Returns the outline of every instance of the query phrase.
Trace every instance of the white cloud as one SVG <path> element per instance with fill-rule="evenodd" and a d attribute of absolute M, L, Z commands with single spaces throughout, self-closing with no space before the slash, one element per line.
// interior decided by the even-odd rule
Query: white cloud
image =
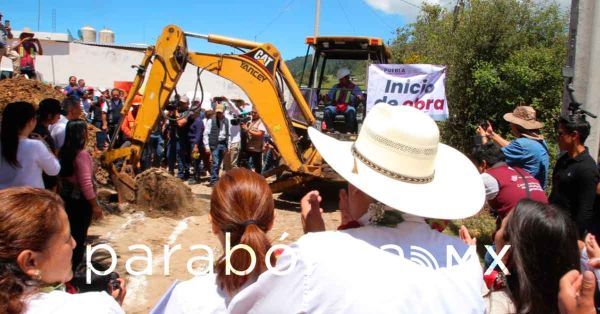
<path fill-rule="evenodd" d="M 420 11 L 421 5 L 424 3 L 435 4 L 439 4 L 445 7 L 452 7 L 456 2 L 456 0 L 364 0 L 367 4 L 375 8 L 388 14 L 395 14 L 403 16 L 407 18 L 412 19 L 416 18 Z"/>
<path fill-rule="evenodd" d="M 419 14 L 421 5 L 424 3 L 435 4 L 439 4 L 443 7 L 451 9 L 457 4 L 457 0 L 364 0 L 367 4 L 376 9 L 384 12 L 388 14 L 395 14 L 411 19 L 415 19 Z M 572 0 L 538 0 L 535 2 L 541 3 L 556 2 L 564 9 L 569 9 Z"/>

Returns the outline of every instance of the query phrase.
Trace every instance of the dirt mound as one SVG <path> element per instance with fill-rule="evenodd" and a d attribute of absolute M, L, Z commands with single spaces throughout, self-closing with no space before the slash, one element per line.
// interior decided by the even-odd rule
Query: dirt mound
<path fill-rule="evenodd" d="M 62 101 L 65 97 L 63 94 L 57 91 L 50 85 L 37 81 L 21 77 L 17 78 L 0 80 L 0 114 L 8 103 L 19 101 L 26 101 L 32 103 L 37 108 L 38 103 L 42 100 L 48 98 L 53 98 Z"/>
<path fill-rule="evenodd" d="M 144 209 L 149 216 L 160 217 L 164 216 L 175 217 L 186 217 L 192 215 L 199 215 L 207 212 L 206 207 L 199 203 L 200 201 L 195 198 L 189 186 L 188 186 L 180 180 L 172 176 L 162 169 L 155 168 L 151 168 L 137 175 L 135 179 L 138 187 L 136 205 Z"/>

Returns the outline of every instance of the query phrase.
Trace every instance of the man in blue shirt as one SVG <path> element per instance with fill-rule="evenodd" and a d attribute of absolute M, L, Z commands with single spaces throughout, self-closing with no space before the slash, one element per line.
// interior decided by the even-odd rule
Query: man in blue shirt
<path fill-rule="evenodd" d="M 69 79 L 69 85 L 64 88 L 65 93 L 68 97 L 72 97 L 79 101 L 82 96 L 83 96 L 84 92 L 85 91 L 81 89 L 77 83 L 77 79 L 76 76 L 70 76 Z"/>
<path fill-rule="evenodd" d="M 485 129 L 481 126 L 476 130 L 481 137 L 484 144 L 489 140 L 491 140 L 501 147 L 506 158 L 506 162 L 511 166 L 519 167 L 525 170 L 538 180 L 545 190 L 549 169 L 549 157 L 547 145 L 543 137 L 540 133 L 543 123 L 536 120 L 536 112 L 531 106 L 519 106 L 511 113 L 506 113 L 503 119 L 510 123 L 511 133 L 517 138 L 510 142 L 494 132 L 492 127 L 489 123 Z"/>
<path fill-rule="evenodd" d="M 333 86 L 327 95 L 327 100 L 328 104 L 324 111 L 324 121 L 327 129 L 333 128 L 333 122 L 337 114 L 344 114 L 346 125 L 346 132 L 356 132 L 356 105 L 361 101 L 363 101 L 363 94 L 359 87 L 350 81 L 350 70 L 347 68 L 340 68 L 337 73 L 337 76 L 339 83 Z"/>

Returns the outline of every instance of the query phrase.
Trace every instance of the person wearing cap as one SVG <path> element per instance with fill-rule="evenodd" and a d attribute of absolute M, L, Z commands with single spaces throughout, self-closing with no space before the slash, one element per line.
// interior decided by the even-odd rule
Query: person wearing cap
<path fill-rule="evenodd" d="M 536 178 L 545 190 L 547 183 L 550 159 L 547 145 L 540 131 L 544 124 L 536 120 L 536 112 L 531 106 L 517 106 L 512 113 L 506 113 L 503 117 L 506 121 L 510 123 L 510 129 L 512 134 L 516 139 L 510 142 L 498 134 L 494 132 L 491 124 L 477 127 L 477 132 L 482 138 L 482 143 L 486 143 L 491 140 L 501 147 L 509 166 L 516 166 L 523 169 Z"/>
<path fill-rule="evenodd" d="M 131 141 L 133 137 L 133 131 L 135 127 L 136 123 L 136 119 L 139 108 L 142 102 L 142 95 L 135 95 L 132 104 L 131 108 L 121 126 L 121 131 L 122 131 L 125 143 L 130 143 L 126 146 L 130 146 Z"/>
<path fill-rule="evenodd" d="M 241 126 L 242 131 L 245 135 L 246 140 L 245 147 L 240 163 L 241 166 L 250 169 L 254 168 L 254 171 L 258 173 L 262 173 L 263 165 L 262 153 L 264 147 L 265 137 L 267 133 L 267 130 L 258 113 L 256 108 L 253 108 L 251 112 L 251 120 L 247 123 L 242 123 Z"/>
<path fill-rule="evenodd" d="M 31 79 L 37 79 L 35 68 L 35 61 L 36 55 L 42 55 L 43 53 L 42 46 L 37 38 L 34 38 L 34 33 L 27 27 L 25 27 L 19 36 L 19 41 L 14 49 L 18 52 L 20 59 L 20 73 L 27 76 Z"/>
<path fill-rule="evenodd" d="M 189 112 L 190 100 L 186 95 L 182 95 L 179 100 L 178 106 L 176 112 L 176 120 L 174 121 L 176 126 L 176 149 L 178 168 L 178 178 L 185 180 L 190 180 L 191 153 L 191 144 L 189 136 L 190 127 L 193 122 L 193 114 L 190 110 Z"/>
<path fill-rule="evenodd" d="M 3 16 L 1 11 L 0 14 L 0 62 L 4 56 L 8 57 L 12 61 L 13 71 L 13 75 L 16 76 L 20 74 L 20 67 L 19 54 L 11 48 L 14 46 L 10 42 L 13 38 L 9 21 L 4 22 L 3 24 L 2 20 Z"/>
<path fill-rule="evenodd" d="M 334 120 L 336 115 L 341 114 L 345 115 L 346 132 L 355 132 L 357 127 L 356 124 L 356 107 L 359 102 L 363 101 L 363 94 L 359 87 L 350 80 L 351 71 L 347 68 L 340 68 L 337 72 L 336 76 L 340 83 L 334 85 L 328 93 L 327 98 L 328 105 L 325 107 L 324 114 L 324 121 L 327 129 L 332 129 Z"/>
<path fill-rule="evenodd" d="M 283 251 L 274 268 L 262 274 L 255 283 L 246 287 L 228 306 L 230 313 L 279 313 L 285 299 L 285 312 L 294 313 L 484 313 L 485 308 L 481 294 L 483 286 L 482 270 L 474 250 L 457 238 L 435 231 L 426 223 L 425 218 L 448 219 L 461 219 L 474 215 L 482 209 L 485 197 L 484 186 L 477 170 L 468 158 L 455 149 L 439 142 L 439 130 L 434 121 L 427 115 L 414 108 L 381 103 L 374 106 L 366 118 L 355 142 L 339 141 L 312 128 L 307 129 L 311 140 L 326 163 L 348 182 L 348 189 L 339 191 L 339 205 L 356 223 L 356 228 L 339 231 L 326 231 L 320 206 L 321 196 L 318 191 L 309 192 L 301 201 L 302 224 L 306 234 Z M 455 252 L 463 260 L 449 259 Z"/>
<path fill-rule="evenodd" d="M 211 174 L 209 186 L 214 186 L 219 178 L 219 171 L 228 148 L 228 143 L 230 135 L 229 132 L 229 122 L 224 115 L 225 107 L 223 103 L 218 103 L 215 107 L 215 114 L 211 119 L 206 121 L 203 141 L 206 151 L 211 153 L 212 161 Z"/>
<path fill-rule="evenodd" d="M 595 208 L 594 203 L 596 196 L 596 188 L 600 180 L 597 166 L 584 143 L 590 133 L 590 125 L 583 114 L 575 114 L 568 116 L 564 116 L 559 119 L 557 142 L 562 153 L 555 164 L 552 177 L 552 191 L 550 195 L 550 203 L 558 205 L 567 212 L 576 225 L 579 233 L 579 237 L 583 238 L 588 232 L 599 236 L 600 226 L 600 214 Z"/>

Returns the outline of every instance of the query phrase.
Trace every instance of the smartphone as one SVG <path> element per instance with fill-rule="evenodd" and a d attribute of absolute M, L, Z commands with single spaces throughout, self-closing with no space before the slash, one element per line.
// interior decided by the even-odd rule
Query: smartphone
<path fill-rule="evenodd" d="M 107 140 L 107 136 L 106 132 L 102 131 L 98 131 L 97 133 L 96 131 L 96 146 L 99 150 L 103 150 Z"/>

